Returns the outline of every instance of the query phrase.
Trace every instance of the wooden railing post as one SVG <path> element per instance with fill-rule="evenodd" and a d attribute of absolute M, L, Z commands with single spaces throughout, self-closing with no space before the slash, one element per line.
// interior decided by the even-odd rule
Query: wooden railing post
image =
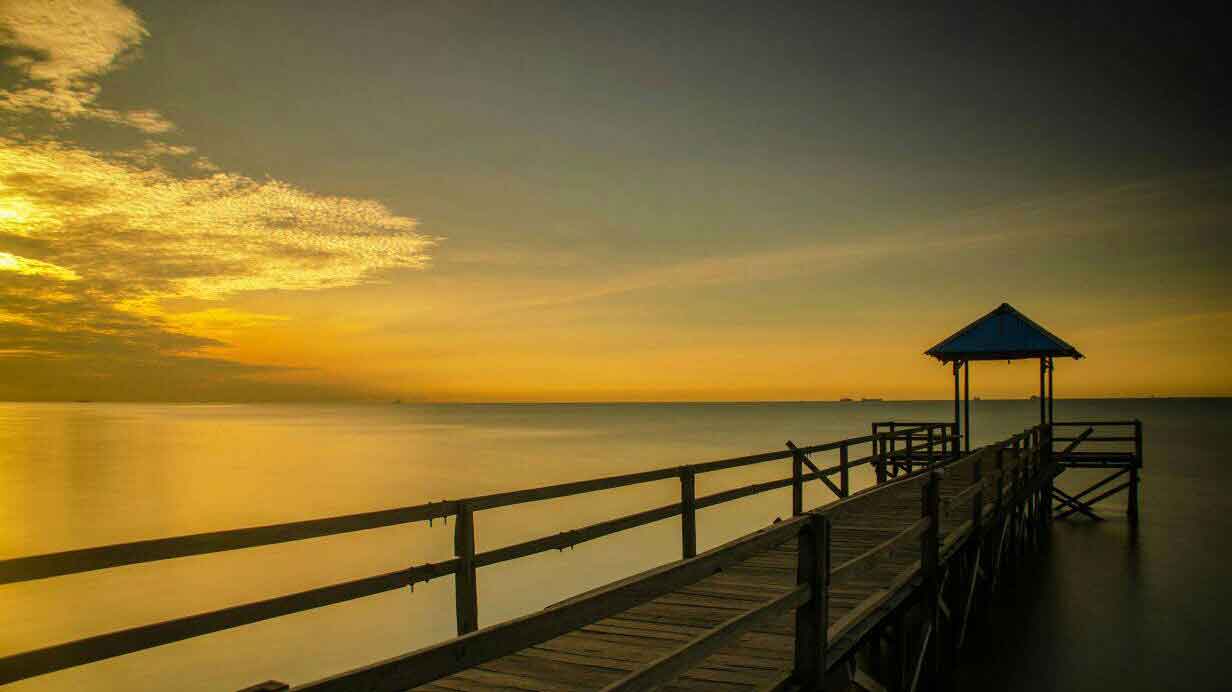
<path fill-rule="evenodd" d="M 939 574 L 940 522 L 940 482 L 944 474 L 944 470 L 931 470 L 922 492 L 922 515 L 931 519 L 928 529 L 921 535 L 922 604 L 925 630 L 911 690 L 917 689 L 922 678 L 925 682 L 924 689 L 939 690 L 940 675 L 939 636 L 940 617 L 939 604 L 941 596 Z"/>
<path fill-rule="evenodd" d="M 691 466 L 681 466 L 679 475 L 681 487 L 681 502 L 682 554 L 684 560 L 696 556 L 696 507 L 695 484 L 695 472 Z"/>
<path fill-rule="evenodd" d="M 455 577 L 455 592 L 457 631 L 459 636 L 475 631 L 477 627 L 477 587 L 475 557 L 474 514 L 470 505 L 466 502 L 459 502 L 455 532 L 455 554 L 458 559 L 458 568 Z"/>
<path fill-rule="evenodd" d="M 979 536 L 981 526 L 983 507 L 984 504 L 983 499 L 984 496 L 983 489 L 976 491 L 973 499 L 972 516 L 973 531 L 974 535 Z M 973 484 L 978 484 L 982 482 L 982 465 L 985 454 L 981 453 L 976 458 L 972 466 L 973 470 Z"/>
<path fill-rule="evenodd" d="M 934 453 L 934 429 L 931 425 L 927 427 L 926 449 L 927 463 L 929 468 L 931 468 L 935 462 Z"/>
<path fill-rule="evenodd" d="M 798 516 L 803 513 L 803 461 L 800 454 L 793 450 L 792 461 L 793 484 L 792 487 L 792 510 L 793 516 Z"/>
<path fill-rule="evenodd" d="M 1140 420 L 1134 419 L 1134 458 L 1131 462 L 1129 473 L 1130 477 L 1129 481 L 1127 505 L 1127 517 L 1132 526 L 1137 526 L 1139 517 L 1139 497 L 1140 469 L 1142 465 L 1142 449 L 1143 445 L 1142 424 Z"/>
<path fill-rule="evenodd" d="M 871 443 L 872 447 L 872 465 L 873 463 L 877 483 L 882 484 L 886 482 L 887 476 L 883 455 L 884 447 L 884 443 L 880 436 L 875 435 Z"/>
<path fill-rule="evenodd" d="M 840 488 L 842 497 L 848 497 L 850 493 L 849 474 L 849 452 L 847 444 L 844 443 L 839 449 L 840 479 Z"/>
<path fill-rule="evenodd" d="M 907 431 L 904 443 L 904 454 L 906 466 L 906 470 L 908 474 L 914 473 L 915 468 L 914 459 L 915 453 L 913 447 L 915 439 L 915 433 L 912 431 Z"/>
<path fill-rule="evenodd" d="M 1046 528 L 1050 529 L 1052 522 L 1053 515 L 1051 507 L 1052 503 L 1053 483 L 1055 477 L 1053 439 L 1056 431 L 1050 421 L 1044 433 L 1043 452 L 1044 456 L 1043 465 L 1049 475 L 1039 494 L 1039 510 L 1042 514 L 1041 521 Z M 1045 535 L 1050 537 L 1050 533 Z"/>
<path fill-rule="evenodd" d="M 996 447 L 995 460 L 995 465 L 997 473 L 996 491 L 995 498 L 995 506 L 996 518 L 1000 517 L 1003 510 L 1003 497 L 1006 480 L 1004 473 L 1004 459 L 1005 447 L 1002 443 Z"/>
<path fill-rule="evenodd" d="M 888 460 L 894 469 L 895 476 L 898 476 L 898 469 L 896 455 L 896 448 L 897 444 L 895 430 L 896 424 L 892 422 L 889 425 L 890 431 L 888 443 L 889 449 L 889 453 Z"/>
<path fill-rule="evenodd" d="M 810 599 L 795 611 L 795 634 L 793 679 L 800 690 L 819 691 L 824 689 L 828 626 L 828 588 L 830 569 L 829 559 L 830 545 L 830 527 L 828 519 L 820 514 L 814 514 L 807 525 L 798 536 L 797 584 L 810 584 Z"/>

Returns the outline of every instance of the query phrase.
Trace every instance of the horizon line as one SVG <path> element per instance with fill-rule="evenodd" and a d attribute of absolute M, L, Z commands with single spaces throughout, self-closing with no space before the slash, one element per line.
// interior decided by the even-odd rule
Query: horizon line
<path fill-rule="evenodd" d="M 340 398 L 336 399 L 253 399 L 249 400 L 231 399 L 171 400 L 149 399 L 1 399 L 0 404 L 225 404 L 360 404 L 383 405 L 639 405 L 662 404 L 851 404 L 925 403 L 954 402 L 953 398 L 918 398 L 898 399 L 880 398 L 864 400 L 816 399 L 776 399 L 718 400 L 696 399 L 658 400 L 436 400 L 405 400 L 397 398 Z M 1073 397 L 1056 397 L 1055 401 L 1146 400 L 1199 399 L 1232 399 L 1232 394 L 1181 394 L 1177 395 L 1120 395 Z M 1039 399 L 1025 397 L 972 397 L 971 402 L 1031 402 Z"/>

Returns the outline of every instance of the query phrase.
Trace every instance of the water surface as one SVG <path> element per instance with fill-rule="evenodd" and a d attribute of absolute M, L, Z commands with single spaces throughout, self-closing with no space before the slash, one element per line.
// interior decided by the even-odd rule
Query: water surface
<path fill-rule="evenodd" d="M 858 403 L 555 405 L 266 405 L 0 404 L 0 558 L 126 541 L 358 512 L 780 449 L 787 439 L 805 444 L 867 434 L 872 420 L 945 419 L 953 411 L 948 402 Z M 1144 678 L 1161 651 L 1191 659 L 1218 640 L 1214 611 L 1229 573 L 1219 560 L 1230 534 L 1217 451 L 1228 448 L 1228 400 L 1057 401 L 1058 417 L 1142 418 L 1146 422 L 1147 464 L 1142 530 L 1134 542 L 1124 535 L 1123 495 L 1109 506 L 1111 521 L 1093 529 L 1080 524 L 1058 527 L 1055 554 L 1038 575 L 1023 578 L 1006 608 L 1035 624 L 980 641 L 978 658 L 960 680 L 978 690 L 989 681 L 1095 689 L 1101 661 L 1130 681 Z M 12 585 L 0 587 L 0 655 L 451 557 L 452 527 L 437 521 Z M 449 636 L 455 631 L 451 578 L 182 642 L 18 683 L 11 690 L 234 689 L 270 678 L 299 682 L 404 652 Z M 679 556 L 679 521 L 669 520 L 580 546 L 479 570 L 481 624 L 495 623 Z M 678 484 L 666 482 L 479 513 L 476 540 L 481 551 L 676 501 Z M 787 489 L 700 511 L 699 549 L 716 545 L 791 512 Z M 1032 402 L 973 401 L 977 444 L 1029 426 L 1038 412 Z M 788 475 L 789 462 L 699 477 L 699 494 Z M 817 485 L 805 495 L 810 505 L 832 499 Z M 1051 661 L 1045 669 L 1021 663 L 1027 655 Z M 1092 618 L 1109 626 L 1088 639 Z M 852 479 L 856 489 L 872 481 L 864 471 Z"/>

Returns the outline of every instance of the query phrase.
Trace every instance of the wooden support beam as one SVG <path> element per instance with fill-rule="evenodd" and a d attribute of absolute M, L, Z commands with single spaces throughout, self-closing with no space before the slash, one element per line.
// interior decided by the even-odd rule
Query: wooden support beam
<path fill-rule="evenodd" d="M 956 642 L 956 648 L 961 649 L 972 613 L 976 589 L 981 575 L 980 562 L 982 547 L 982 537 L 977 532 L 976 545 L 976 550 L 972 564 L 969 578 L 967 595 L 958 636 Z"/>
<path fill-rule="evenodd" d="M 837 497 L 841 498 L 845 497 L 840 488 L 830 481 L 826 474 L 819 469 L 807 456 L 807 455 L 789 440 L 786 444 L 793 454 L 793 459 L 797 459 L 811 470 Z"/>
<path fill-rule="evenodd" d="M 1132 482 L 1126 482 L 1109 490 L 1086 502 L 1089 507 L 1104 499 L 1121 491 L 1131 487 Z M 1073 509 L 1067 509 L 1056 517 L 1062 519 L 1077 511 Z"/>
<path fill-rule="evenodd" d="M 1071 495 L 1063 491 L 1057 490 L 1067 497 L 1084 505 L 1089 505 L 1089 501 L 1083 501 L 1082 498 L 1122 476 L 1130 472 L 1130 468 L 1123 468 L 1118 471 L 1102 479 L 1078 493 Z"/>
<path fill-rule="evenodd" d="M 1134 432 L 1135 444 L 1133 465 L 1131 466 L 1129 492 L 1127 502 L 1127 516 L 1132 526 L 1137 527 L 1139 516 L 1139 470 L 1142 466 L 1142 424 L 1140 420 L 1134 419 Z"/>
<path fill-rule="evenodd" d="M 910 687 L 910 692 L 916 692 L 922 677 L 928 675 L 925 679 L 929 681 L 925 683 L 927 688 L 931 690 L 935 689 L 934 685 L 936 681 L 934 677 L 925 672 L 925 665 L 932 667 L 930 661 L 935 659 L 934 653 L 937 648 L 933 633 L 935 629 L 934 621 L 926 621 L 924 625 L 922 640 Z"/>
<path fill-rule="evenodd" d="M 1074 451 L 1079 445 L 1090 437 L 1094 432 L 1094 427 L 1089 427 L 1075 438 L 1066 438 L 1070 440 L 1070 442 L 1060 454 L 1062 458 Z"/>
<path fill-rule="evenodd" d="M 923 578 L 921 593 L 925 633 L 921 651 L 921 657 L 911 686 L 914 691 L 923 670 L 929 690 L 938 690 L 940 671 L 939 649 L 936 634 L 940 624 L 940 607 L 941 594 L 939 568 L 940 528 L 941 519 L 940 506 L 940 485 L 944 471 L 931 471 L 923 487 L 922 500 L 922 515 L 931 519 L 929 527 L 921 536 L 921 571 Z"/>
<path fill-rule="evenodd" d="M 823 691 L 826 674 L 826 660 L 828 625 L 828 587 L 830 570 L 828 560 L 830 545 L 830 523 L 824 515 L 814 514 L 798 537 L 797 560 L 797 584 L 809 586 L 810 600 L 796 610 L 793 676 L 793 681 L 803 690 Z"/>
<path fill-rule="evenodd" d="M 896 611 L 895 630 L 895 649 L 897 673 L 894 683 L 896 692 L 908 692 L 911 682 L 911 664 L 912 660 L 911 643 L 912 638 L 911 634 L 912 624 L 908 618 L 907 608 L 901 607 Z"/>
<path fill-rule="evenodd" d="M 1097 515 L 1089 505 L 1078 500 L 1059 489 L 1053 487 L 1051 497 L 1061 503 L 1059 507 L 1069 507 L 1070 511 L 1065 516 L 1075 511 L 1080 512 L 1092 519 L 1096 521 L 1103 521 L 1103 518 Z"/>

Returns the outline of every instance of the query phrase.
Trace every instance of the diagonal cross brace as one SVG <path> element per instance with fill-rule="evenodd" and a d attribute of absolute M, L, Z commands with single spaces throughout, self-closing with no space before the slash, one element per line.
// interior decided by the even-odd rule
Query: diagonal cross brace
<path fill-rule="evenodd" d="M 833 483 L 816 465 L 812 463 L 808 456 L 800 451 L 793 442 L 789 440 L 786 445 L 801 462 L 814 472 L 821 481 L 828 486 L 831 491 L 839 498 L 845 497 L 840 488 Z"/>
<path fill-rule="evenodd" d="M 1083 502 L 1059 489 L 1053 487 L 1052 492 L 1052 497 L 1061 503 L 1060 507 L 1070 507 L 1063 516 L 1067 516 L 1074 512 L 1080 512 L 1085 515 L 1096 521 L 1103 521 L 1102 517 L 1098 516 L 1088 504 Z"/>

